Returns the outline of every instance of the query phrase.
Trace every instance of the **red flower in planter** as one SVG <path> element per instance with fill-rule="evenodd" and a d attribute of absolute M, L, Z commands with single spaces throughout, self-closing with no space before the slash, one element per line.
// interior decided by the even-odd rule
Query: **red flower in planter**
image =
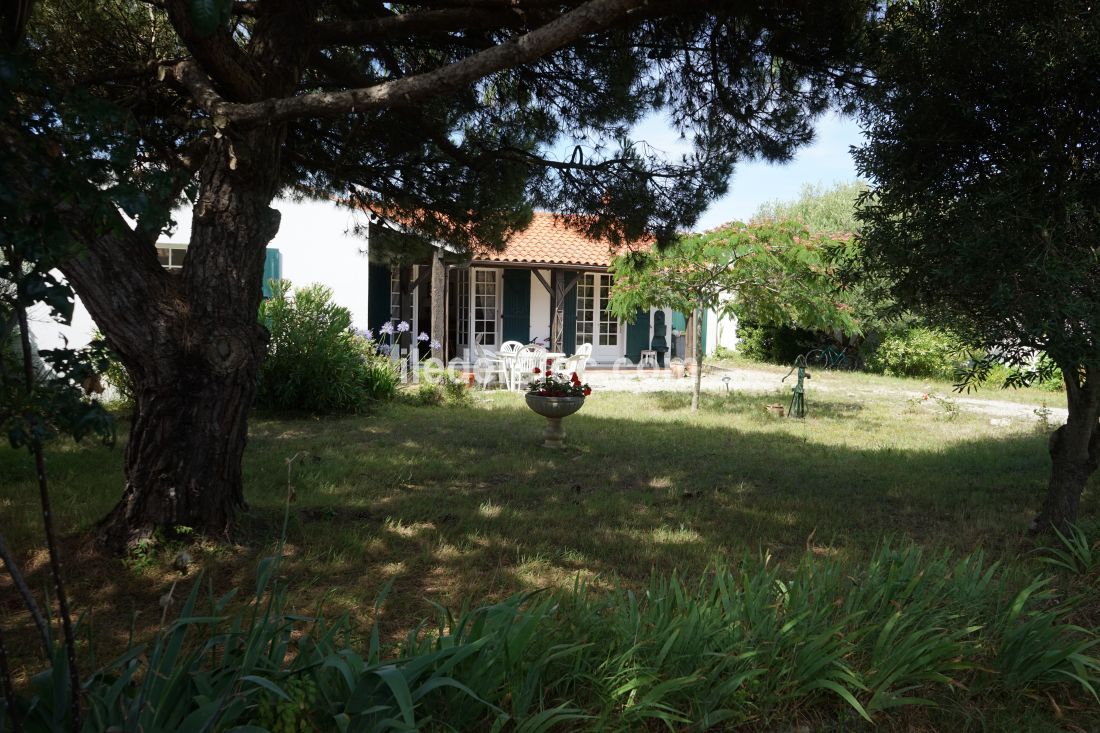
<path fill-rule="evenodd" d="M 591 389 L 582 380 L 576 372 L 554 374 L 551 368 L 552 360 L 548 360 L 546 371 L 536 368 L 532 369 L 534 377 L 528 381 L 528 394 L 537 396 L 558 398 L 587 396 L 591 394 Z"/>

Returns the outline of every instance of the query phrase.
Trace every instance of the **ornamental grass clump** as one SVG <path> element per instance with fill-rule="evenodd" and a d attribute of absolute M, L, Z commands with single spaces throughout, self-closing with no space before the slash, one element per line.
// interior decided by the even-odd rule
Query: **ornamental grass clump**
<path fill-rule="evenodd" d="M 545 397 L 588 397 L 592 391 L 589 385 L 583 382 L 574 370 L 568 378 L 562 373 L 552 371 L 552 361 L 547 360 L 545 372 L 537 366 L 532 370 L 533 378 L 529 381 L 527 393 Z"/>
<path fill-rule="evenodd" d="M 454 612 L 438 605 L 435 618 L 414 627 L 400 645 L 388 651 L 376 625 L 361 648 L 347 619 L 332 622 L 291 613 L 286 588 L 278 585 L 278 557 L 260 563 L 256 591 L 233 612 L 229 595 L 216 597 L 202 577 L 195 581 L 176 621 L 168 623 L 148 648 L 137 646 L 87 679 L 83 686 L 90 730 L 124 730 L 411 731 L 500 731 L 781 730 L 810 721 L 833 721 L 850 730 L 863 720 L 895 727 L 914 716 L 946 731 L 967 727 L 966 710 L 1014 718 L 1020 697 L 1052 703 L 1052 715 L 1093 730 L 1100 673 L 1096 631 L 1068 622 L 1090 604 L 1052 591 L 1053 578 L 1017 578 L 979 553 L 960 557 L 885 544 L 866 560 L 822 559 L 807 553 L 794 568 L 778 566 L 767 554 L 713 568 L 695 581 L 676 574 L 655 576 L 645 589 L 601 592 L 579 585 L 572 590 L 524 593 L 490 605 Z M 42 731 L 65 727 L 64 659 L 32 681 L 33 698 L 18 702 L 25 731 Z M 375 617 L 390 590 L 387 585 L 375 605 Z"/>

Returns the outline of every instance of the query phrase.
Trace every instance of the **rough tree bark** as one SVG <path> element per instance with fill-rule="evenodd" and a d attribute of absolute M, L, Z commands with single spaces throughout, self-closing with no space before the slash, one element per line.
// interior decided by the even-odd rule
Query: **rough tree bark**
<path fill-rule="evenodd" d="M 237 509 L 245 505 L 242 489 L 241 461 L 247 437 L 247 413 L 253 398 L 267 335 L 256 316 L 261 298 L 265 248 L 278 230 L 279 213 L 268 206 L 276 193 L 282 135 L 278 128 L 260 128 L 240 136 L 216 140 L 200 172 L 200 197 L 193 211 L 192 233 L 184 269 L 176 272 L 160 270 L 151 247 L 135 241 L 140 273 L 115 270 L 92 250 L 64 268 L 97 323 L 119 355 L 133 380 L 136 404 L 125 459 L 126 486 L 121 500 L 100 525 L 102 541 L 115 552 L 150 536 L 157 527 L 187 526 L 207 533 L 225 533 Z M 117 318 L 120 301 L 131 301 L 134 317 Z"/>
<path fill-rule="evenodd" d="M 198 198 L 193 208 L 191 236 L 183 270 L 166 272 L 156 261 L 155 234 L 133 229 L 120 219 L 102 235 L 85 239 L 83 251 L 61 267 L 134 381 L 136 405 L 124 462 L 126 482 L 121 500 L 100 525 L 100 540 L 115 552 L 151 536 L 156 529 L 185 526 L 206 534 L 226 533 L 243 501 L 241 462 L 247 438 L 247 418 L 266 345 L 267 331 L 258 321 L 265 249 L 278 230 L 279 214 L 269 206 L 280 188 L 286 129 L 286 123 L 234 127 L 212 137 L 197 172 Z M 234 101 L 245 103 L 294 93 L 309 51 L 300 31 L 312 21 L 312 4 L 288 0 L 272 0 L 257 18 L 247 56 L 224 35 L 198 36 L 191 27 L 186 2 L 171 0 L 165 4 L 173 25 L 198 61 L 182 64 L 197 71 L 198 63 L 215 72 L 221 89 Z"/>
<path fill-rule="evenodd" d="M 1067 389 L 1068 418 L 1066 424 L 1060 427 L 1051 435 L 1048 446 L 1051 460 L 1051 470 L 1047 493 L 1040 512 L 1034 524 L 1034 529 L 1040 532 L 1047 531 L 1052 527 L 1064 531 L 1077 520 L 1080 498 L 1089 479 L 1100 464 L 1100 376 L 1095 368 L 1089 367 L 1084 370 L 1083 379 L 1079 377 L 1080 371 L 1076 365 L 1061 365 Z"/>

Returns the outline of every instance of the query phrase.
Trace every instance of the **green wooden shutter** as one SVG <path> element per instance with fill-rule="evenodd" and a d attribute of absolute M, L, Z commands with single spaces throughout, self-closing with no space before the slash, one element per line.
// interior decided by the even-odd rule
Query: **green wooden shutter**
<path fill-rule="evenodd" d="M 634 323 L 627 324 L 626 335 L 626 357 L 636 364 L 640 361 L 640 351 L 649 349 L 650 315 L 648 310 L 638 309 Z"/>
<path fill-rule="evenodd" d="M 503 326 L 502 333 L 503 341 L 517 341 L 525 345 L 530 339 L 530 300 L 531 276 L 530 271 L 523 269 L 504 269 L 503 274 L 502 310 Z"/>
<path fill-rule="evenodd" d="M 576 285 L 566 293 L 564 303 L 563 334 L 563 350 L 568 356 L 576 352 L 576 328 L 577 310 Z M 567 284 L 575 275 L 579 276 L 579 273 L 567 271 L 560 273 Z"/>
<path fill-rule="evenodd" d="M 271 280 L 277 281 L 281 279 L 281 254 L 278 249 L 269 247 L 265 252 L 265 257 L 262 286 L 264 299 L 272 297 Z"/>
<path fill-rule="evenodd" d="M 368 327 L 377 334 L 380 327 L 390 319 L 390 270 L 387 266 L 371 262 L 368 268 Z"/>

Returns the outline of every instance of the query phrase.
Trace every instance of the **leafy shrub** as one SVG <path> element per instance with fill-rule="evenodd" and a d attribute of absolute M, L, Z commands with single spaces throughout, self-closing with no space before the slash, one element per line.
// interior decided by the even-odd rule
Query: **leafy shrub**
<path fill-rule="evenodd" d="M 998 387 L 1019 382 L 1022 376 L 1026 376 L 1029 384 L 1045 391 L 1052 392 L 1062 392 L 1065 388 L 1062 372 L 1043 354 L 1034 368 L 1017 369 L 1001 363 L 994 363 L 990 368 L 982 383 L 989 386 Z"/>
<path fill-rule="evenodd" d="M 743 322 L 738 325 L 737 333 L 739 340 L 737 351 L 747 358 L 768 363 L 789 365 L 799 356 L 813 349 L 820 341 L 820 334 L 809 330 L 788 326 L 759 325 L 749 322 Z"/>
<path fill-rule="evenodd" d="M 396 393 L 399 377 L 394 363 L 376 351 L 374 344 L 353 332 L 350 310 L 333 303 L 331 289 L 318 284 L 297 288 L 291 296 L 289 281 L 281 281 L 274 286 L 272 297 L 261 305 L 260 318 L 270 331 L 268 353 L 263 363 L 256 400 L 257 406 L 270 409 L 327 412 L 358 412 L 370 402 L 391 399 Z"/>
<path fill-rule="evenodd" d="M 134 386 L 131 378 L 118 356 L 109 345 L 102 333 L 97 331 L 93 334 L 92 345 L 101 354 L 105 368 L 102 374 L 106 381 L 107 395 L 108 399 L 118 407 L 127 410 L 132 409 L 135 403 Z"/>
<path fill-rule="evenodd" d="M 424 406 L 435 406 L 442 405 L 444 401 L 444 394 L 442 389 L 439 385 L 429 382 L 424 382 L 418 385 L 416 390 L 411 396 L 412 402 L 417 405 Z"/>
<path fill-rule="evenodd" d="M 468 404 L 470 400 L 468 385 L 462 380 L 445 371 L 435 381 L 427 381 L 421 382 L 417 389 L 409 397 L 414 404 L 422 406 L 431 406 L 448 405 L 452 406 Z"/>
<path fill-rule="evenodd" d="M 955 368 L 964 357 L 962 345 L 954 335 L 928 328 L 911 328 L 901 332 L 886 335 L 875 349 L 865 358 L 868 370 L 891 376 L 919 377 L 949 380 L 954 379 Z"/>

